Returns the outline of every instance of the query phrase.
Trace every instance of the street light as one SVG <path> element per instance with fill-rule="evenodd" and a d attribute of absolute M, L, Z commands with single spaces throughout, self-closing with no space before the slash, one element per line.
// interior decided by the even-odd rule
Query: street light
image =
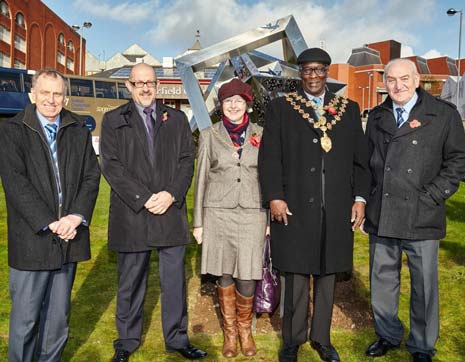
<path fill-rule="evenodd" d="M 358 89 L 361 89 L 362 93 L 362 118 L 364 117 L 365 103 L 365 99 L 364 95 L 365 89 L 366 89 L 370 88 L 368 86 L 364 87 L 362 86 L 358 86 Z"/>
<path fill-rule="evenodd" d="M 371 108 L 371 94 L 372 90 L 371 85 L 371 80 L 373 76 L 373 73 L 368 73 L 368 105 L 368 113 L 370 112 Z"/>
<path fill-rule="evenodd" d="M 459 81 L 460 83 L 461 69 L 461 41 L 462 21 L 462 17 L 463 13 L 462 10 L 457 10 L 453 8 L 451 8 L 447 10 L 447 15 L 449 16 L 453 16 L 458 13 L 460 13 L 459 28 L 459 33 L 458 54 L 458 71 L 457 84 L 456 105 L 458 110 L 460 111 L 459 104 L 459 94 L 460 86 Z"/>
<path fill-rule="evenodd" d="M 80 30 L 80 51 L 79 70 L 79 75 L 82 75 L 82 46 L 83 32 L 83 28 L 89 28 L 93 25 L 91 24 L 93 23 L 85 21 L 82 26 L 76 25 L 72 25 L 72 28 L 76 30 L 76 31 Z"/>

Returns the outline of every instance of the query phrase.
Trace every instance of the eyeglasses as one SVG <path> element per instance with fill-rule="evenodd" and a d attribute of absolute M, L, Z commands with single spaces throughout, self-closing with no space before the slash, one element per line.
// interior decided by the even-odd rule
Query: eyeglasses
<path fill-rule="evenodd" d="M 134 81 L 130 81 L 128 82 L 134 86 L 134 87 L 139 88 L 143 88 L 145 84 L 148 88 L 155 88 L 158 82 L 159 81 L 148 81 L 144 82 L 142 81 L 138 81 L 132 82 Z"/>
<path fill-rule="evenodd" d="M 314 68 L 309 67 L 305 68 L 302 68 L 301 71 L 304 75 L 311 75 L 314 71 L 316 75 L 321 76 L 325 75 L 327 73 L 328 69 L 327 67 L 320 67 Z"/>

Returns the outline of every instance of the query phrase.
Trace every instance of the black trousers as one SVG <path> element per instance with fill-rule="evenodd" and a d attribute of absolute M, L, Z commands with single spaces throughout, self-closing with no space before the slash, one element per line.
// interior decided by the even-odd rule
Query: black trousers
<path fill-rule="evenodd" d="M 293 346 L 304 344 L 308 339 L 309 303 L 309 295 L 310 275 L 287 273 L 285 275 L 284 308 L 282 331 L 284 345 Z M 311 325 L 310 340 L 326 345 L 330 345 L 330 331 L 334 299 L 335 279 L 335 274 L 331 274 L 320 276 L 313 276 L 314 287 L 313 292 L 313 314 L 311 318 Z"/>
<path fill-rule="evenodd" d="M 135 253 L 118 253 L 118 288 L 116 314 L 116 323 L 118 334 L 118 339 L 114 341 L 114 347 L 132 352 L 140 346 L 143 323 L 143 307 L 147 286 L 149 267 L 150 251 Z M 167 350 L 177 349 L 187 346 L 189 342 L 187 334 L 187 313 L 185 271 L 184 262 L 185 246 L 156 248 L 159 255 L 159 275 L 161 291 L 160 295 L 162 324 L 165 346 Z"/>

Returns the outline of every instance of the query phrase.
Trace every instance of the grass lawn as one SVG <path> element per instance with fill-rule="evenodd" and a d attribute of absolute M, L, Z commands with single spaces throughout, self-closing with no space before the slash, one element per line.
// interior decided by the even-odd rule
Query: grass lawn
<path fill-rule="evenodd" d="M 92 260 L 79 264 L 76 280 L 73 292 L 70 338 L 64 353 L 64 361 L 83 362 L 109 361 L 113 353 L 112 343 L 116 336 L 114 317 L 116 296 L 116 254 L 107 251 L 106 244 L 109 187 L 102 178 L 101 190 L 92 222 Z M 448 234 L 441 242 L 440 257 L 440 309 L 441 335 L 437 345 L 438 353 L 435 361 L 454 362 L 465 361 L 465 184 L 448 202 Z M 184 361 L 179 356 L 165 353 L 161 329 L 159 296 L 160 292 L 157 276 L 158 262 L 155 252 L 151 261 L 148 293 L 146 297 L 144 334 L 142 347 L 131 356 L 131 362 L 163 361 L 168 362 Z M 0 362 L 7 361 L 8 321 L 10 306 L 8 291 L 8 277 L 6 231 L 6 212 L 3 192 L 0 188 Z M 375 338 L 373 329 L 369 327 L 356 332 L 344 329 L 332 329 L 332 342 L 339 351 L 343 362 L 373 361 L 364 356 L 365 347 Z M 357 234 L 355 246 L 354 275 L 357 279 L 357 292 L 362 298 L 369 299 L 368 280 L 368 243 L 364 236 Z M 193 310 L 198 298 L 200 288 L 199 267 L 201 250 L 192 242 L 186 255 L 186 266 L 188 286 L 189 309 Z M 252 358 L 238 357 L 234 361 L 276 361 L 281 339 L 275 332 L 257 335 L 258 355 Z M 192 343 L 207 350 L 210 356 L 204 360 L 208 362 L 226 361 L 221 355 L 222 335 L 189 332 Z M 409 277 L 405 267 L 402 277 L 400 316 L 408 328 Z M 404 346 L 385 357 L 376 359 L 376 362 L 397 362 L 410 360 L 407 350 Z M 299 361 L 318 362 L 317 354 L 306 344 L 299 353 Z M 191 191 L 188 196 L 189 214 L 191 218 L 193 201 Z"/>

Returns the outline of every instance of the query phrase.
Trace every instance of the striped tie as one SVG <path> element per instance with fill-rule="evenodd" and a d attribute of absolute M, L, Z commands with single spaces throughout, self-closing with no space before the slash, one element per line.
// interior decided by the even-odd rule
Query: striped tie
<path fill-rule="evenodd" d="M 44 126 L 46 131 L 47 139 L 51 152 L 53 159 L 53 165 L 56 183 L 57 185 L 60 209 L 62 204 L 62 193 L 59 172 L 57 154 L 57 147 L 56 140 L 58 125 L 54 123 L 49 123 Z"/>
<path fill-rule="evenodd" d="M 396 121 L 398 129 L 399 128 L 400 128 L 404 122 L 405 121 L 401 114 L 403 114 L 405 110 L 403 108 L 399 107 L 396 108 L 397 116 Z"/>

